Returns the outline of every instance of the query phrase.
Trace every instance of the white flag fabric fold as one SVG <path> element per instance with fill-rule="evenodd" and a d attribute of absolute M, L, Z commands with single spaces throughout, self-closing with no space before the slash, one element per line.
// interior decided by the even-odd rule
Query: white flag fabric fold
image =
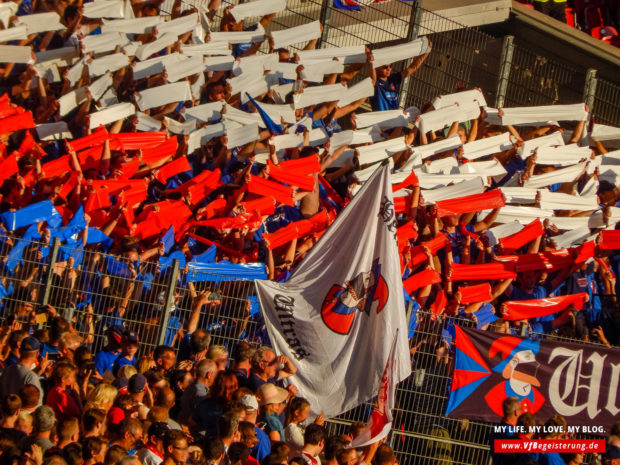
<path fill-rule="evenodd" d="M 534 188 L 518 187 L 508 187 L 502 186 L 500 188 L 505 198 L 506 204 L 531 204 L 535 203 L 536 195 L 537 197 L 538 190 Z"/>
<path fill-rule="evenodd" d="M 501 163 L 497 160 L 490 160 L 488 161 L 484 161 L 467 163 L 460 165 L 458 171 L 463 174 L 470 173 L 474 173 L 483 176 L 496 177 L 500 177 L 500 179 L 508 173 Z"/>
<path fill-rule="evenodd" d="M 597 210 L 599 207 L 597 197 L 596 195 L 584 196 L 571 195 L 565 193 L 551 192 L 547 190 L 540 190 L 540 205 L 542 209 L 559 210 L 577 210 L 582 211 Z"/>
<path fill-rule="evenodd" d="M 216 123 L 218 124 L 209 125 L 205 127 L 198 129 L 190 134 L 188 140 L 188 149 L 187 153 L 191 154 L 202 145 L 214 138 L 219 137 L 225 134 L 227 130 L 226 126 L 222 123 Z"/>
<path fill-rule="evenodd" d="M 148 17 L 132 18 L 112 20 L 108 20 L 104 19 L 101 28 L 103 33 L 108 32 L 117 32 L 139 34 L 149 33 L 155 27 L 156 27 L 164 21 L 161 16 L 150 16 Z"/>
<path fill-rule="evenodd" d="M 302 147 L 304 143 L 304 138 L 303 134 L 282 134 L 274 137 L 270 142 L 271 146 L 272 144 L 277 152 L 284 149 Z"/>
<path fill-rule="evenodd" d="M 223 116 L 226 121 L 230 121 L 235 122 L 242 125 L 262 124 L 262 119 L 258 113 L 249 113 L 234 107 L 226 103 L 225 110 Z"/>
<path fill-rule="evenodd" d="M 175 53 L 153 58 L 139 62 L 134 63 L 131 68 L 133 73 L 133 79 L 137 80 L 149 77 L 156 74 L 163 73 L 167 65 L 169 67 L 181 62 L 183 58 L 179 53 L 175 52 Z"/>
<path fill-rule="evenodd" d="M 601 124 L 594 124 L 590 135 L 594 140 L 602 142 L 609 141 L 620 141 L 620 128 Z"/>
<path fill-rule="evenodd" d="M 303 25 L 292 27 L 277 31 L 272 31 L 271 34 L 274 44 L 274 48 L 282 48 L 294 44 L 320 38 L 321 30 L 320 21 L 317 20 Z"/>
<path fill-rule="evenodd" d="M 9 23 L 11 18 L 16 15 L 18 8 L 18 4 L 14 2 L 5 2 L 0 4 L 0 20 L 5 28 L 9 28 Z"/>
<path fill-rule="evenodd" d="M 338 107 L 342 108 L 347 105 L 363 98 L 373 96 L 374 94 L 374 87 L 371 78 L 367 78 L 347 88 L 344 96 L 338 103 Z"/>
<path fill-rule="evenodd" d="M 221 111 L 225 104 L 225 102 L 213 102 L 200 105 L 188 108 L 185 109 L 184 115 L 186 118 L 192 118 L 197 120 L 201 122 L 208 122 L 218 120 L 221 118 Z"/>
<path fill-rule="evenodd" d="M 28 34 L 28 29 L 26 25 L 21 25 L 23 26 L 18 26 L 9 28 L 4 30 L 0 30 L 0 43 L 17 40 L 22 40 L 27 38 Z"/>
<path fill-rule="evenodd" d="M 175 82 L 198 73 L 204 72 L 205 68 L 202 56 L 194 56 L 173 64 L 165 64 L 165 70 L 167 74 L 168 82 Z"/>
<path fill-rule="evenodd" d="M 194 119 L 184 122 L 180 122 L 165 116 L 163 120 L 167 122 L 167 128 L 171 133 L 176 134 L 182 134 L 184 135 L 189 134 L 196 129 L 196 125 L 197 121 Z"/>
<path fill-rule="evenodd" d="M 330 137 L 330 152 L 331 152 L 340 147 L 346 145 L 353 145 L 378 142 L 383 139 L 380 134 L 381 133 L 374 128 L 365 128 L 367 129 L 355 130 L 347 130 L 335 133 Z"/>
<path fill-rule="evenodd" d="M 0 45 L 0 63 L 13 63 L 34 64 L 34 60 L 32 56 L 32 48 L 29 46 Z"/>
<path fill-rule="evenodd" d="M 509 236 L 513 234 L 517 233 L 522 230 L 524 226 L 520 223 L 515 221 L 515 222 L 506 223 L 489 229 L 484 233 L 489 239 L 489 244 L 492 248 L 499 243 L 499 239 Z"/>
<path fill-rule="evenodd" d="M 296 52 L 300 60 L 301 64 L 307 65 L 313 62 L 336 58 L 345 65 L 357 63 L 362 63 L 366 62 L 367 58 L 364 45 L 354 45 L 356 46 L 339 47 L 325 48 L 309 50 L 303 50 Z"/>
<path fill-rule="evenodd" d="M 90 129 L 96 128 L 100 125 L 105 125 L 119 120 L 135 114 L 136 110 L 133 104 L 129 102 L 125 102 L 110 106 L 102 110 L 90 114 Z"/>
<path fill-rule="evenodd" d="M 58 100 L 59 108 L 59 112 L 60 116 L 65 116 L 85 101 L 87 97 L 86 92 L 86 87 L 81 87 L 61 96 Z"/>
<path fill-rule="evenodd" d="M 477 177 L 471 179 L 462 181 L 452 185 L 431 189 L 424 189 L 420 192 L 422 197 L 426 203 L 434 203 L 441 200 L 445 200 L 476 194 L 483 193 L 485 188 L 481 178 Z"/>
<path fill-rule="evenodd" d="M 585 227 L 592 229 L 605 227 L 604 217 L 602 212 L 598 211 L 589 216 L 579 217 L 574 216 L 570 217 L 559 217 L 555 216 L 550 218 L 551 223 L 561 230 L 572 230 Z"/>
<path fill-rule="evenodd" d="M 448 157 L 447 158 L 439 159 L 423 165 L 423 169 L 426 173 L 433 174 L 449 174 L 453 172 L 458 172 L 458 163 L 455 157 Z"/>
<path fill-rule="evenodd" d="M 297 80 L 297 74 L 296 70 L 299 65 L 296 63 L 284 63 L 278 62 L 271 70 L 270 75 L 274 75 L 278 80 L 282 79 Z"/>
<path fill-rule="evenodd" d="M 70 66 L 79 60 L 79 52 L 76 47 L 71 46 L 69 47 L 65 47 L 36 53 L 36 64 L 47 63 L 54 63 L 59 67 Z"/>
<path fill-rule="evenodd" d="M 136 127 L 137 130 L 146 132 L 159 131 L 161 128 L 161 121 L 157 120 L 146 114 L 141 112 L 137 112 L 136 114 L 138 121 Z"/>
<path fill-rule="evenodd" d="M 421 55 L 430 52 L 430 49 L 427 36 L 412 41 L 398 45 L 372 50 L 373 58 L 373 67 L 376 68 L 381 66 Z"/>
<path fill-rule="evenodd" d="M 88 88 L 91 94 L 93 102 L 97 102 L 104 94 L 109 87 L 113 84 L 113 80 L 112 75 L 108 73 L 102 76 L 98 79 L 93 82 Z"/>
<path fill-rule="evenodd" d="M 539 148 L 544 147 L 561 146 L 565 145 L 561 132 L 557 131 L 550 134 L 525 141 L 521 147 L 519 147 L 518 152 L 522 159 L 525 159 L 534 154 Z"/>
<path fill-rule="evenodd" d="M 470 102 L 475 102 L 480 107 L 486 107 L 487 103 L 485 97 L 479 89 L 473 89 L 469 90 L 446 95 L 438 95 L 432 103 L 433 107 L 437 109 L 456 104 L 463 105 Z"/>
<path fill-rule="evenodd" d="M 382 167 L 382 163 L 376 163 L 362 170 L 354 171 L 353 174 L 356 180 L 360 183 L 349 188 L 350 195 L 353 196 L 357 195 L 361 189 L 362 185 L 366 183 L 377 171 L 381 171 Z M 389 165 L 388 165 L 390 170 L 392 170 L 394 166 L 392 158 L 388 159 Z"/>
<path fill-rule="evenodd" d="M 109 72 L 114 72 L 128 65 L 129 65 L 129 59 L 124 53 L 114 53 L 116 54 L 106 55 L 98 58 L 87 64 L 90 77 L 97 77 Z"/>
<path fill-rule="evenodd" d="M 176 83 L 168 84 L 152 88 L 150 88 L 138 93 L 138 97 L 136 98 L 136 102 L 140 110 L 142 111 L 161 106 L 174 102 L 183 102 L 191 99 L 191 93 L 188 82 L 186 81 Z"/>
<path fill-rule="evenodd" d="M 231 129 L 227 129 L 226 133 L 228 140 L 227 147 L 230 148 L 238 147 L 249 143 L 255 141 L 259 139 L 259 132 L 258 123 L 253 124 L 240 126 L 236 128 Z"/>
<path fill-rule="evenodd" d="M 416 124 L 421 132 L 425 133 L 430 131 L 434 131 L 442 129 L 451 125 L 456 121 L 461 122 L 472 120 L 478 118 L 480 114 L 480 108 L 476 102 L 471 101 L 461 105 L 455 104 L 421 114 L 419 120 Z"/>
<path fill-rule="evenodd" d="M 41 124 L 37 125 L 36 130 L 39 139 L 43 141 L 52 140 L 72 139 L 73 138 L 72 134 L 69 129 L 67 123 L 63 121 L 58 122 Z"/>
<path fill-rule="evenodd" d="M 233 65 L 233 73 L 237 76 L 243 73 L 247 73 L 256 75 L 261 71 L 267 71 L 276 67 L 278 63 L 278 53 L 271 53 L 269 54 L 263 54 L 251 55 L 246 57 L 242 57 L 236 60 Z"/>
<path fill-rule="evenodd" d="M 413 147 L 413 152 L 424 160 L 425 159 L 443 152 L 455 150 L 462 145 L 462 143 L 458 134 L 454 134 L 448 138 L 444 139 L 425 145 Z"/>
<path fill-rule="evenodd" d="M 479 174 L 451 174 L 447 175 L 439 174 L 427 174 L 420 170 L 415 170 L 418 177 L 420 187 L 423 189 L 434 189 L 455 184 L 474 179 L 480 179 L 484 184 L 484 180 Z"/>
<path fill-rule="evenodd" d="M 178 37 L 180 35 L 192 31 L 199 23 L 198 13 L 193 13 L 188 15 L 179 17 L 172 20 L 161 23 L 157 26 L 157 38 L 161 37 L 167 34 L 173 34 Z"/>
<path fill-rule="evenodd" d="M 263 16 L 285 10 L 287 6 L 286 0 L 258 0 L 237 5 L 232 8 L 229 11 L 237 22 L 241 21 L 249 17 Z"/>
<path fill-rule="evenodd" d="M 224 56 L 231 55 L 232 53 L 227 42 L 213 42 L 212 41 L 202 44 L 183 44 L 181 48 L 183 54 L 189 57 L 196 56 L 209 56 L 213 55 L 217 56 L 221 55 Z"/>
<path fill-rule="evenodd" d="M 505 151 L 513 147 L 513 143 L 509 131 L 498 135 L 480 139 L 463 144 L 463 157 L 469 160 L 475 160 L 482 157 Z"/>
<path fill-rule="evenodd" d="M 360 165 L 363 165 L 377 162 L 382 160 L 402 151 L 407 150 L 408 147 L 404 140 L 404 137 L 400 137 L 368 145 L 361 146 L 357 148 L 359 155 L 358 159 Z"/>
<path fill-rule="evenodd" d="M 524 182 L 523 187 L 540 188 L 555 184 L 575 181 L 583 172 L 586 166 L 587 162 L 583 162 L 578 164 L 550 172 L 532 176 Z"/>
<path fill-rule="evenodd" d="M 235 61 L 234 57 L 230 56 L 217 56 L 205 58 L 204 62 L 206 71 L 231 71 L 233 67 Z"/>
<path fill-rule="evenodd" d="M 143 45 L 139 47 L 136 51 L 135 56 L 141 61 L 145 60 L 155 53 L 177 42 L 177 35 L 173 33 L 169 33 L 163 35 L 159 37 L 154 41 Z"/>
<path fill-rule="evenodd" d="M 261 109 L 265 111 L 270 118 L 277 124 L 281 124 L 282 118 L 286 124 L 292 124 L 296 122 L 295 112 L 291 105 L 285 104 L 279 105 L 273 104 L 259 103 Z"/>
<path fill-rule="evenodd" d="M 84 11 L 83 15 L 88 18 L 94 19 L 95 18 L 124 18 L 125 14 L 125 5 L 123 0 L 96 0 L 95 1 L 86 3 L 83 4 Z"/>
<path fill-rule="evenodd" d="M 80 40 L 82 47 L 82 51 L 85 53 L 93 52 L 94 53 L 100 53 L 113 50 L 118 46 L 123 44 L 126 38 L 122 36 L 120 32 L 109 32 L 107 33 L 86 36 Z"/>
<path fill-rule="evenodd" d="M 336 83 L 338 84 L 325 85 L 306 88 L 302 93 L 296 94 L 294 95 L 293 100 L 295 109 L 303 108 L 325 102 L 330 102 L 340 100 L 345 95 L 346 89 L 342 84 Z"/>
<path fill-rule="evenodd" d="M 373 397 L 379 388 L 381 377 L 388 359 L 392 343 L 400 327 L 395 351 L 397 382 L 408 377 L 411 371 L 407 338 L 405 332 L 406 324 L 390 178 L 388 166 L 379 166 L 374 175 L 368 180 L 305 258 L 286 283 L 259 280 L 255 282 L 259 301 L 271 342 L 276 353 L 289 356 L 298 368 L 297 374 L 286 380 L 299 388 L 299 394 L 309 401 L 314 415 L 323 412 L 334 416 L 348 410 Z M 365 247 L 342 247 L 351 243 L 365 244 Z"/>
<path fill-rule="evenodd" d="M 544 121 L 585 121 L 587 114 L 584 103 L 579 104 L 565 105 L 556 105 L 525 107 L 503 108 L 504 115 L 501 118 L 503 125 L 523 124 Z"/>
<path fill-rule="evenodd" d="M 66 78 L 67 78 L 73 87 L 81 77 L 84 69 L 86 57 L 79 60 L 72 66 L 67 70 L 66 74 Z M 45 65 L 52 62 L 46 62 Z"/>
<path fill-rule="evenodd" d="M 62 80 L 58 67 L 54 64 L 45 63 L 40 65 L 35 64 L 34 67 L 37 73 L 42 79 L 46 79 L 50 83 L 61 82 Z M 34 77 L 32 81 L 35 81 Z"/>
<path fill-rule="evenodd" d="M 376 127 L 383 128 L 406 127 L 416 115 L 412 117 L 403 110 L 399 109 L 395 110 L 391 110 L 368 112 L 356 114 L 355 115 L 356 128 Z"/>
<path fill-rule="evenodd" d="M 265 31 L 259 22 L 257 29 L 254 31 L 245 31 L 223 32 L 210 32 L 210 40 L 216 42 L 224 41 L 230 44 L 234 44 L 250 42 L 262 42 L 265 38 Z"/>
<path fill-rule="evenodd" d="M 323 82 L 325 76 L 331 74 L 344 72 L 344 65 L 338 61 L 332 60 L 328 60 L 326 61 L 319 61 L 315 62 L 310 66 L 304 67 L 300 74 L 301 79 L 311 82 Z"/>
<path fill-rule="evenodd" d="M 18 26 L 25 25 L 28 29 L 28 34 L 34 34 L 42 32 L 63 30 L 67 28 L 60 21 L 60 16 L 55 12 L 49 12 L 45 13 L 38 13 L 20 16 L 19 16 L 15 25 Z"/>
<path fill-rule="evenodd" d="M 538 148 L 536 152 L 536 164 L 559 166 L 569 166 L 577 163 L 584 159 L 588 159 L 592 153 L 592 150 L 588 147 L 581 147 L 576 144 L 569 144 L 571 145 L 543 147 Z"/>
<path fill-rule="evenodd" d="M 534 207 L 514 206 L 506 205 L 500 209 L 499 213 L 496 219 L 496 223 L 511 223 L 515 221 L 519 222 L 521 224 L 526 225 L 538 218 L 543 219 L 548 218 L 553 216 L 553 210 L 547 210 Z M 486 217 L 491 210 L 484 210 L 478 214 L 478 221 L 480 221 Z"/>
<path fill-rule="evenodd" d="M 552 239 L 556 244 L 558 249 L 568 248 L 574 246 L 580 245 L 588 239 L 590 235 L 590 229 L 586 226 L 582 226 L 566 232 L 562 234 L 552 237 Z"/>

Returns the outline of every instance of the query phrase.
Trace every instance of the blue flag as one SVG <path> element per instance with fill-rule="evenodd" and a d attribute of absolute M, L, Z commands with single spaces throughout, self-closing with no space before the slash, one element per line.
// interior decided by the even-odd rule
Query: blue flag
<path fill-rule="evenodd" d="M 276 124 L 262 108 L 258 104 L 247 92 L 246 94 L 250 101 L 256 108 L 267 129 L 274 135 L 279 135 L 284 134 L 284 130 L 281 124 Z"/>
<path fill-rule="evenodd" d="M 361 10 L 361 6 L 354 0 L 334 0 L 334 7 L 340 9 L 352 11 L 359 11 Z"/>

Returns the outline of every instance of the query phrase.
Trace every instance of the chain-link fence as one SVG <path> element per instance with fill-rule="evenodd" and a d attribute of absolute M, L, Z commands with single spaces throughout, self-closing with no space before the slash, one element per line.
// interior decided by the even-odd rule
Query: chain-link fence
<path fill-rule="evenodd" d="M 162 344 L 176 348 L 185 331 L 203 327 L 210 332 L 213 344 L 226 345 L 229 351 L 241 338 L 257 344 L 266 343 L 266 333 L 256 302 L 252 272 L 222 264 L 211 264 L 206 261 L 196 262 L 168 261 L 164 259 L 140 261 L 135 250 L 118 257 L 80 246 L 72 248 L 34 233 L 29 240 L 3 236 L 0 245 L 0 309 L 5 325 L 10 317 L 39 328 L 36 336 L 49 343 L 45 315 L 49 313 L 48 304 L 73 324 L 95 352 L 105 345 L 105 328 L 121 323 L 139 336 L 142 355 Z M 449 344 L 452 325 L 475 326 L 475 320 L 438 315 L 419 310 L 414 314 L 415 330 L 410 335 L 413 374 L 398 386 L 391 444 L 404 464 L 483 464 L 487 462 L 490 425 L 482 422 L 450 418 L 444 415 L 449 394 L 454 353 Z M 352 422 L 366 422 L 374 405 L 367 403 L 329 421 L 330 432 L 344 432 Z M 550 336 L 569 341 L 564 334 Z M 604 302 L 605 307 L 615 306 L 614 301 Z M 200 297 L 210 291 L 206 301 Z"/>

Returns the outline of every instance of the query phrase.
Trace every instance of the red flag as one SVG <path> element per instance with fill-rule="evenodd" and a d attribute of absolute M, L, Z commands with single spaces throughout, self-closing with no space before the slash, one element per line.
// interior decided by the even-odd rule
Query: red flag
<path fill-rule="evenodd" d="M 599 247 L 604 250 L 620 249 L 620 230 L 605 230 L 601 232 L 601 241 Z"/>
<path fill-rule="evenodd" d="M 156 179 L 163 184 L 166 184 L 167 179 L 177 174 L 187 171 L 191 170 L 191 167 L 186 157 L 181 157 L 165 165 L 158 169 Z"/>
<path fill-rule="evenodd" d="M 475 194 L 448 200 L 437 201 L 437 213 L 439 217 L 473 212 L 502 207 L 506 204 L 501 190 L 496 189 L 479 194 Z"/>
<path fill-rule="evenodd" d="M 68 148 L 76 152 L 84 149 L 103 144 L 108 137 L 108 132 L 104 126 L 101 126 L 89 135 L 72 141 L 67 143 Z"/>
<path fill-rule="evenodd" d="M 419 182 L 417 176 L 413 170 L 412 170 L 405 180 L 400 183 L 396 184 L 392 186 L 392 192 L 396 192 L 401 189 L 408 187 L 414 184 L 418 184 Z"/>
<path fill-rule="evenodd" d="M 458 292 L 460 292 L 461 296 L 460 303 L 465 304 L 480 302 L 484 302 L 492 300 L 491 287 L 489 283 L 482 283 L 482 284 L 470 286 L 463 286 L 458 288 Z"/>
<path fill-rule="evenodd" d="M 69 155 L 65 155 L 57 159 L 44 164 L 41 168 L 44 178 L 52 178 L 58 176 L 63 175 L 71 171 L 71 168 L 69 162 Z"/>
<path fill-rule="evenodd" d="M 542 223 L 539 218 L 537 218 L 526 226 L 520 231 L 511 235 L 498 239 L 503 248 L 505 253 L 516 250 L 544 234 L 544 228 Z"/>
<path fill-rule="evenodd" d="M 313 176 L 297 172 L 293 169 L 288 168 L 275 165 L 268 160 L 267 165 L 269 168 L 269 177 L 274 179 L 284 184 L 297 187 L 304 191 L 312 191 L 314 188 L 315 181 Z"/>
<path fill-rule="evenodd" d="M 11 133 L 18 130 L 35 128 L 35 124 L 32 115 L 30 111 L 26 112 L 21 112 L 0 120 L 0 134 L 6 134 Z"/>
<path fill-rule="evenodd" d="M 175 155 L 178 147 L 177 137 L 171 137 L 164 142 L 154 147 L 148 148 L 142 150 L 142 162 L 148 165 L 153 164 L 165 158 Z"/>
<path fill-rule="evenodd" d="M 519 301 L 508 301 L 502 306 L 503 318 L 510 321 L 521 320 L 550 315 L 564 310 L 573 304 L 576 310 L 581 310 L 587 298 L 587 293 L 575 294 L 557 297 Z"/>
<path fill-rule="evenodd" d="M 430 268 L 415 274 L 411 276 L 403 282 L 403 285 L 408 294 L 410 294 L 416 290 L 431 284 L 441 283 L 441 276 L 434 269 L 430 269 Z"/>
<path fill-rule="evenodd" d="M 452 263 L 452 270 L 451 281 L 491 279 L 500 279 L 515 278 L 517 274 L 506 269 L 505 265 L 501 263 L 477 264 L 472 265 Z"/>
<path fill-rule="evenodd" d="M 134 150 L 155 148 L 166 141 L 167 133 L 166 131 L 159 131 L 157 132 L 120 133 L 110 134 L 109 137 L 110 141 L 116 141 L 119 143 L 123 150 Z"/>
<path fill-rule="evenodd" d="M 289 206 L 294 206 L 293 197 L 293 192 L 292 188 L 283 185 L 257 176 L 251 175 L 251 181 L 247 184 L 249 192 L 263 196 L 270 196 L 274 198 L 279 202 Z"/>

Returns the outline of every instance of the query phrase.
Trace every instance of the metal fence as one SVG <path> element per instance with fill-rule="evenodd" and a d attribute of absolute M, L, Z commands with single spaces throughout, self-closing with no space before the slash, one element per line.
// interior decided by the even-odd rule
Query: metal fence
<path fill-rule="evenodd" d="M 223 344 L 230 350 L 237 341 L 244 339 L 257 344 L 266 342 L 264 325 L 259 312 L 253 312 L 252 301 L 255 295 L 253 281 L 229 275 L 199 272 L 188 263 L 156 261 L 150 260 L 140 262 L 129 252 L 121 256 L 108 255 L 88 246 L 68 247 L 57 240 L 50 240 L 35 233 L 30 241 L 13 237 L 0 237 L 0 310 L 4 325 L 10 317 L 39 327 L 37 336 L 47 342 L 46 322 L 40 309 L 48 303 L 75 326 L 95 352 L 105 345 L 104 329 L 112 325 L 121 323 L 138 334 L 141 342 L 140 356 L 150 352 L 159 344 L 176 347 L 192 316 L 197 317 L 197 327 L 209 329 L 213 344 Z M 451 367 L 453 354 L 443 341 L 450 325 L 475 326 L 472 320 L 441 316 L 419 310 L 415 315 L 417 326 L 411 338 L 413 374 L 398 386 L 393 433 L 390 442 L 404 464 L 483 464 L 487 461 L 490 425 L 482 422 L 450 418 L 444 415 L 449 392 Z M 328 428 L 332 433 L 345 431 L 352 422 L 368 420 L 373 406 L 367 403 L 329 421 Z M 203 291 L 211 291 L 213 298 L 204 306 L 193 305 Z"/>

